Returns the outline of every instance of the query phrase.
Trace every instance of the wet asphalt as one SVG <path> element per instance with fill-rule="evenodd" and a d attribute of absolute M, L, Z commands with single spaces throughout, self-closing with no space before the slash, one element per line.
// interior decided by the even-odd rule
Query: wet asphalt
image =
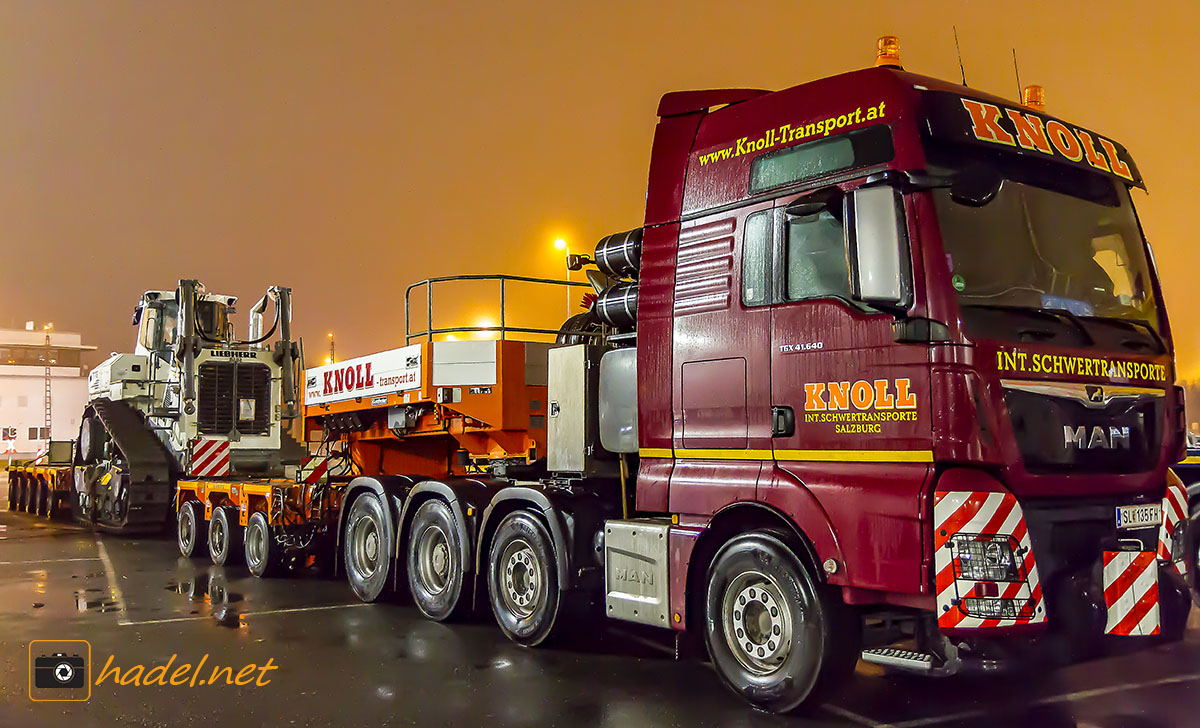
<path fill-rule="evenodd" d="M 1194 611 L 1185 642 L 1116 657 L 1107 657 L 1053 672 L 1004 677 L 931 679 L 887 674 L 862 662 L 852 683 L 828 705 L 783 718 L 752 711 L 726 692 L 709 666 L 698 660 L 675 661 L 672 635 L 601 620 L 579 624 L 554 646 L 530 651 L 505 641 L 487 614 L 451 624 L 430 623 L 403 599 L 363 606 L 343 582 L 308 574 L 258 581 L 244 570 L 179 558 L 173 540 L 101 537 L 72 525 L 9 512 L 0 500 L 0 664 L 0 726 L 358 726 L 702 726 L 1126 726 L 1200 726 L 1200 616 Z M 87 702 L 32 702 L 29 698 L 29 642 L 48 639 L 82 639 L 90 642 L 92 682 L 110 657 L 120 667 L 193 664 L 207 655 L 205 668 L 273 664 L 277 670 L 249 673 L 267 684 L 174 686 L 94 685 Z"/>

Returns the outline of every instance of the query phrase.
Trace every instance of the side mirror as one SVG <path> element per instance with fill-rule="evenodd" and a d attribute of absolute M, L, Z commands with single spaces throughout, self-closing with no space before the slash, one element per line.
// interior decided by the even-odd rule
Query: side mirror
<path fill-rule="evenodd" d="M 893 187 L 883 185 L 855 190 L 850 201 L 853 210 L 851 286 L 853 298 L 881 308 L 899 311 L 906 307 L 907 297 L 905 282 L 907 243 L 899 193 Z"/>
<path fill-rule="evenodd" d="M 842 193 L 838 188 L 832 187 L 813 192 L 796 200 L 784 209 L 787 215 L 800 217 L 818 214 L 827 211 L 833 212 L 836 216 L 840 216 Z"/>
<path fill-rule="evenodd" d="M 964 168 L 955 175 L 950 186 L 951 197 L 954 201 L 967 206 L 980 207 L 987 205 L 998 193 L 1003 182 L 1003 177 L 993 169 L 982 164 L 975 164 Z"/>

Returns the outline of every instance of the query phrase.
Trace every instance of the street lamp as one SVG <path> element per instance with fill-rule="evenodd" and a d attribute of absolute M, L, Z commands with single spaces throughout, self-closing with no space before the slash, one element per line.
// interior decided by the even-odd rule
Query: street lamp
<path fill-rule="evenodd" d="M 333 331 L 328 333 L 329 344 L 329 348 L 328 363 L 332 364 L 332 363 L 336 362 L 335 349 L 335 343 Z"/>
<path fill-rule="evenodd" d="M 566 280 L 570 282 L 570 275 L 569 258 L 570 254 L 567 242 L 564 238 L 559 237 L 555 239 L 553 243 L 555 250 L 563 252 L 564 256 L 564 264 L 566 267 Z M 571 304 L 572 301 L 570 285 L 566 286 L 567 317 L 570 318 L 572 309 Z"/>

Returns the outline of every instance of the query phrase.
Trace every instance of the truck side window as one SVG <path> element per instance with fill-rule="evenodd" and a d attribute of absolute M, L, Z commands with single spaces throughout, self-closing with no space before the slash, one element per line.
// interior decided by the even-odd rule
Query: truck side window
<path fill-rule="evenodd" d="M 742 269 L 742 300 L 745 305 L 762 305 L 770 302 L 771 262 L 771 252 L 772 244 L 770 211 L 764 210 L 747 216 L 743 232 Z"/>
<path fill-rule="evenodd" d="M 839 297 L 848 300 L 850 296 L 849 275 L 843 222 L 828 211 L 815 214 L 788 218 L 786 228 L 785 254 L 786 258 L 786 298 L 791 301 L 815 298 Z"/>

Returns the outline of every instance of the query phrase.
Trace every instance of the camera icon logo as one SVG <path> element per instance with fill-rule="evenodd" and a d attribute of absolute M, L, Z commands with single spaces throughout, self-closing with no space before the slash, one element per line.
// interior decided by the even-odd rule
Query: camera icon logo
<path fill-rule="evenodd" d="M 35 640 L 30 642 L 30 676 L 29 697 L 35 701 L 87 701 L 90 697 L 89 667 L 90 663 L 90 644 L 83 640 Z"/>

